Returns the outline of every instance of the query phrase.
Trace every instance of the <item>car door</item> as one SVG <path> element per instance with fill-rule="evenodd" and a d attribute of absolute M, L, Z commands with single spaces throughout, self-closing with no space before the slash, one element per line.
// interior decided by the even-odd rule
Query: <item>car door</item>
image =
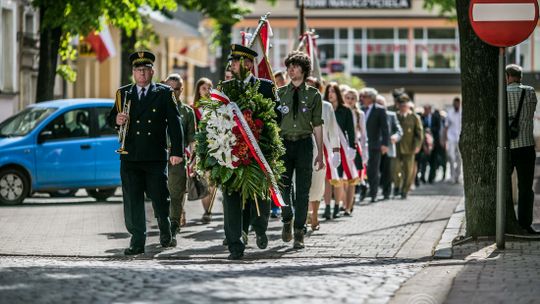
<path fill-rule="evenodd" d="M 90 137 L 89 131 L 90 131 L 89 123 L 90 111 L 86 108 L 69 110 L 61 113 L 53 120 L 46 125 L 40 132 L 36 149 L 36 177 L 41 188 L 68 188 L 72 187 L 77 188 L 92 184 L 95 179 L 95 139 Z"/>
<path fill-rule="evenodd" d="M 118 139 L 118 134 L 117 130 L 108 126 L 106 119 L 110 111 L 110 107 L 94 107 L 95 122 L 94 126 L 97 128 L 95 132 L 96 140 L 95 148 L 96 156 L 96 164 L 95 168 L 96 180 L 96 185 L 120 185 L 120 164 L 119 155 L 115 152 L 120 146 Z"/>

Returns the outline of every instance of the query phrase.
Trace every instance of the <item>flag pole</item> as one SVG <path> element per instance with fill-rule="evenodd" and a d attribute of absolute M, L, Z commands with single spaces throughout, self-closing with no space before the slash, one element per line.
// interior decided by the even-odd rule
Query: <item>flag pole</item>
<path fill-rule="evenodd" d="M 300 0 L 300 4 L 299 19 L 299 31 L 300 31 L 299 35 L 301 38 L 302 34 L 303 36 L 305 31 L 305 27 L 304 18 L 305 20 L 304 13 L 304 0 Z"/>
<path fill-rule="evenodd" d="M 251 48 L 253 45 L 255 41 L 255 40 L 259 33 L 264 23 L 265 22 L 266 22 L 268 17 L 270 14 L 270 12 L 268 12 L 260 18 L 258 25 L 247 46 L 249 48 Z"/>

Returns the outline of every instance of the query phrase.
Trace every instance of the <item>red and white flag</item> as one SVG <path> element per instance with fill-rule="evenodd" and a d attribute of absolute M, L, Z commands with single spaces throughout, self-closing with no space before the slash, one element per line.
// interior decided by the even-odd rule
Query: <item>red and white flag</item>
<path fill-rule="evenodd" d="M 262 20 L 261 26 L 255 37 L 252 37 L 252 34 L 242 32 L 242 42 L 244 46 L 247 46 L 258 53 L 258 57 L 255 58 L 253 74 L 257 77 L 266 79 L 274 81 L 272 69 L 268 58 L 270 46 L 270 39 L 273 35 L 273 33 L 269 23 L 267 20 Z M 248 45 L 251 43 L 251 46 Z"/>
<path fill-rule="evenodd" d="M 86 39 L 91 46 L 96 55 L 96 57 L 100 63 L 104 61 L 110 57 L 114 57 L 116 55 L 116 51 L 109 29 L 107 25 L 103 25 L 101 31 L 99 32 L 94 31 L 87 36 Z"/>
<path fill-rule="evenodd" d="M 311 76 L 321 79 L 322 76 L 320 68 L 319 59 L 319 54 L 316 40 L 317 36 L 313 32 L 307 31 L 300 37 L 300 45 L 298 50 L 305 52 L 309 56 L 311 60 L 312 69 Z"/>

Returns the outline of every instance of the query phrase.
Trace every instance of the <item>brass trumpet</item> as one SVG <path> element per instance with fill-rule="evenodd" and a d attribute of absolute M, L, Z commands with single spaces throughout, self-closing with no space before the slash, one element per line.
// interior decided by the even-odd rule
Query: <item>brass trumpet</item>
<path fill-rule="evenodd" d="M 122 109 L 122 113 L 128 115 L 128 119 L 124 124 L 120 126 L 119 133 L 119 141 L 121 144 L 120 148 L 118 150 L 114 151 L 119 154 L 128 154 L 128 151 L 125 150 L 125 141 L 129 126 L 130 120 L 129 121 L 129 116 L 131 100 L 127 100 L 127 91 L 124 97 L 124 98 L 124 100 Z"/>

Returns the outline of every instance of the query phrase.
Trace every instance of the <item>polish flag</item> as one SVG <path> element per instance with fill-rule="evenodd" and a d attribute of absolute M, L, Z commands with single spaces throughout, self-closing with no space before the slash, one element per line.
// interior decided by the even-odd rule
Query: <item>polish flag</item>
<path fill-rule="evenodd" d="M 93 50 L 96 54 L 97 59 L 100 63 L 104 61 L 110 57 L 114 57 L 116 55 L 116 51 L 109 29 L 107 25 L 103 25 L 102 29 L 99 33 L 94 31 L 86 37 L 87 42 L 91 45 Z"/>
<path fill-rule="evenodd" d="M 254 70 L 253 72 L 256 77 L 270 80 L 274 81 L 272 69 L 268 58 L 270 46 L 270 39 L 273 35 L 269 22 L 265 20 L 262 25 L 256 37 L 250 37 L 251 35 L 247 33 L 242 33 L 242 42 L 245 46 L 249 46 L 248 41 L 252 41 L 252 44 L 250 48 L 257 52 L 259 57 L 255 58 L 254 66 Z"/>

